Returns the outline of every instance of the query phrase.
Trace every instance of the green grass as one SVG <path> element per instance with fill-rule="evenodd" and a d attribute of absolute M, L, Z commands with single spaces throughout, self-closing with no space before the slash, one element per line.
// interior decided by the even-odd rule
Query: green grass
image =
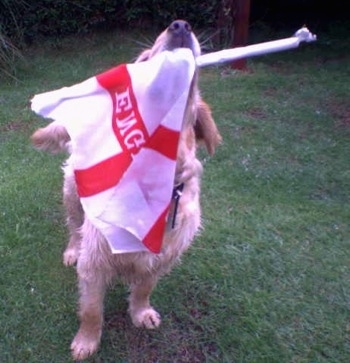
<path fill-rule="evenodd" d="M 203 96 L 210 104 L 224 140 L 214 157 L 210 158 L 202 151 L 200 155 L 205 165 L 202 199 L 204 230 L 178 267 L 157 286 L 152 301 L 164 318 L 158 331 L 145 331 L 133 327 L 126 313 L 126 288 L 117 285 L 106 298 L 105 326 L 100 349 L 88 362 L 133 363 L 204 362 L 251 363 L 347 363 L 350 356 L 350 174 L 349 162 L 350 148 L 350 59 L 349 38 L 324 33 L 316 43 L 283 53 L 249 60 L 249 73 L 234 72 L 225 67 L 213 67 L 202 70 L 201 85 Z M 18 83 L 0 83 L 0 100 L 0 359 L 2 363 L 70 362 L 69 344 L 77 329 L 75 271 L 62 265 L 61 256 L 67 237 L 61 203 L 61 156 L 46 155 L 33 150 L 29 142 L 30 133 L 45 123 L 30 112 L 28 105 L 33 94 L 76 83 L 113 65 L 133 59 L 138 49 L 131 40 L 136 35 L 114 34 L 104 39 L 99 35 L 78 39 L 68 39 L 59 44 L 46 45 L 27 51 L 27 65 L 17 72 Z"/>

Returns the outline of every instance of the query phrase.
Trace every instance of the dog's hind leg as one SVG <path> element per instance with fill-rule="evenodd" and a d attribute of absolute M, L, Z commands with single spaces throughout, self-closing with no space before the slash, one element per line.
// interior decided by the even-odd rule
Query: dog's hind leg
<path fill-rule="evenodd" d="M 78 259 L 81 242 L 81 236 L 80 229 L 83 223 L 84 216 L 84 212 L 80 202 L 72 169 L 69 164 L 64 167 L 65 176 L 64 180 L 63 195 L 63 200 L 65 208 L 68 229 L 69 231 L 69 242 L 63 254 L 63 261 L 66 266 L 73 265 Z"/>
<path fill-rule="evenodd" d="M 159 313 L 155 310 L 154 310 L 150 304 L 150 297 L 151 293 L 157 282 L 157 278 L 153 276 L 149 275 L 147 276 L 143 276 L 143 278 L 135 283 L 130 284 L 129 311 L 133 324 L 138 327 L 144 327 L 150 329 L 156 328 L 160 325 L 161 319 Z"/>

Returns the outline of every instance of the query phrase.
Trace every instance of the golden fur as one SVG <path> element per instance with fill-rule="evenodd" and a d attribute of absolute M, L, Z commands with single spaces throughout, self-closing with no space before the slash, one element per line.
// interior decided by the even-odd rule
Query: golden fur
<path fill-rule="evenodd" d="M 64 167 L 64 184 L 63 193 L 70 239 L 63 256 L 64 263 L 69 266 L 77 262 L 77 270 L 80 296 L 79 301 L 79 309 L 80 327 L 71 345 L 72 355 L 75 360 L 85 359 L 97 350 L 101 335 L 103 320 L 103 301 L 106 289 L 116 275 L 130 287 L 129 312 L 134 326 L 152 329 L 159 326 L 161 320 L 159 314 L 150 304 L 150 295 L 159 278 L 170 271 L 182 254 L 189 246 L 200 227 L 200 206 L 199 201 L 200 187 L 201 163 L 196 157 L 197 144 L 203 141 L 209 153 L 213 154 L 221 139 L 209 107 L 201 98 L 198 90 L 197 73 L 191 87 L 180 138 L 174 186 L 184 183 L 183 193 L 179 201 L 175 227 L 171 227 L 170 217 L 164 238 L 161 253 L 144 252 L 120 254 L 112 254 L 106 240 L 84 215 L 77 192 L 72 168 L 69 158 Z M 136 61 L 144 61 L 164 50 L 172 50 L 178 47 L 189 47 L 197 57 L 200 53 L 200 46 L 188 23 L 177 19 L 156 40 L 152 48 L 142 52 Z M 69 136 L 64 128 L 53 123 L 44 128 L 37 130 L 32 136 L 32 142 L 36 148 L 53 152 L 65 150 L 69 151 Z M 174 205 L 168 215 L 172 216 Z"/>

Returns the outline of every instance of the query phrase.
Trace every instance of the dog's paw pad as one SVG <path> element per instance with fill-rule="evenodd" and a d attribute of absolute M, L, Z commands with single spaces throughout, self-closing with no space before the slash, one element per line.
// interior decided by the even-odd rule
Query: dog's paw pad
<path fill-rule="evenodd" d="M 78 252 L 76 249 L 72 248 L 67 248 L 63 254 L 63 262 L 65 266 L 70 266 L 75 264 L 78 258 Z"/>
<path fill-rule="evenodd" d="M 153 329 L 157 328 L 160 324 L 161 323 L 161 319 L 159 313 L 152 308 L 145 308 L 147 309 L 142 309 L 133 314 L 132 318 L 133 324 L 137 327 L 144 327 L 148 329 Z"/>
<path fill-rule="evenodd" d="M 79 331 L 75 337 L 71 345 L 71 351 L 73 359 L 78 361 L 83 360 L 90 356 L 91 355 L 97 350 L 99 343 L 99 338 L 93 336 L 89 334 L 86 335 Z"/>

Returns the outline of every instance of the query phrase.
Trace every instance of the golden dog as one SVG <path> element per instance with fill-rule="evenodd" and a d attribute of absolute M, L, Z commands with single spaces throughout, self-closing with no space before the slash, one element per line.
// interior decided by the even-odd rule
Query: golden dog
<path fill-rule="evenodd" d="M 178 149 L 174 186 L 183 185 L 182 195 L 178 202 L 176 224 L 172 226 L 175 201 L 172 201 L 167 226 L 160 254 L 145 252 L 118 254 L 112 254 L 106 240 L 85 216 L 77 193 L 73 170 L 69 158 L 64 167 L 64 185 L 63 192 L 70 238 L 68 245 L 63 256 L 64 264 L 70 265 L 76 262 L 80 293 L 79 306 L 80 327 L 71 345 L 72 355 L 75 360 L 85 359 L 97 350 L 100 340 L 103 322 L 103 303 L 105 292 L 112 279 L 117 276 L 130 287 L 129 312 L 134 326 L 152 329 L 158 327 L 161 321 L 158 313 L 150 304 L 150 295 L 159 278 L 170 271 L 182 254 L 189 246 L 199 229 L 201 223 L 199 198 L 200 190 L 201 163 L 196 157 L 197 144 L 203 141 L 209 153 L 213 154 L 221 139 L 208 105 L 201 99 L 198 88 L 198 74 L 196 73 L 193 80 L 186 108 Z M 143 51 L 135 62 L 146 61 L 160 52 L 181 47 L 190 48 L 195 56 L 200 55 L 200 46 L 188 23 L 182 20 L 176 20 L 157 38 L 152 48 Z M 37 149 L 55 152 L 69 149 L 69 136 L 64 128 L 53 123 L 46 127 L 38 130 L 32 136 L 32 142 Z"/>

